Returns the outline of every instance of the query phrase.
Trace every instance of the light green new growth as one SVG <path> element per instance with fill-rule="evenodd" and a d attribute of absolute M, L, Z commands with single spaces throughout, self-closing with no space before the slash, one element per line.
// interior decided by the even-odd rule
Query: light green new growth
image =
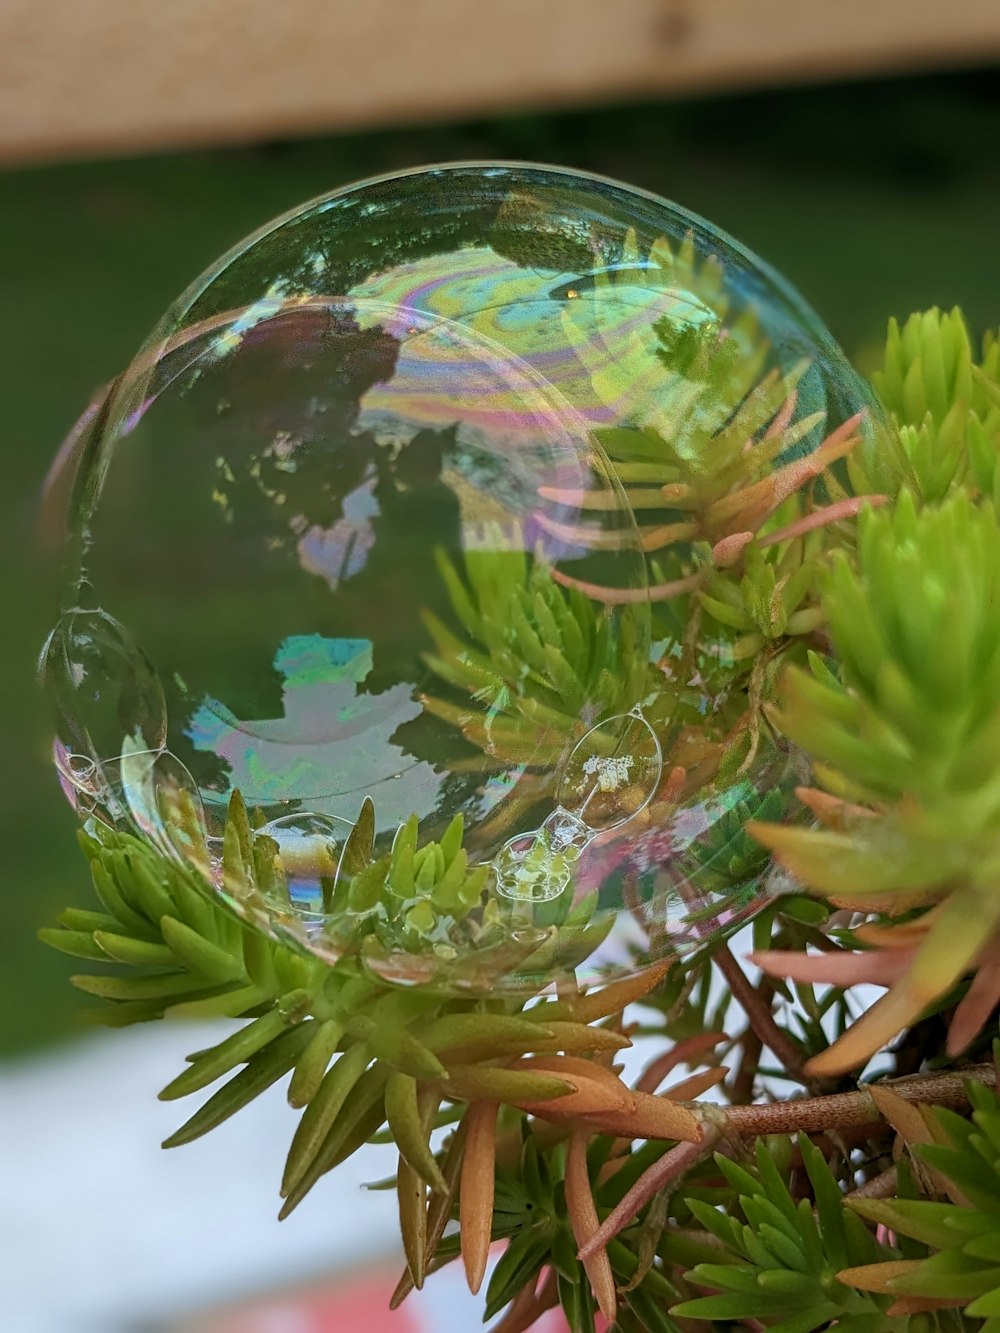
<path fill-rule="evenodd" d="M 618 622 L 596 612 L 593 603 L 578 589 L 560 587 L 543 564 L 530 559 L 521 551 L 467 552 L 461 573 L 439 552 L 437 560 L 461 636 L 428 613 L 424 618 L 437 650 L 425 659 L 438 679 L 464 696 L 460 703 L 438 696 L 424 697 L 425 710 L 454 726 L 482 752 L 482 767 L 527 762 L 540 769 L 555 764 L 564 756 L 567 740 L 578 738 L 591 720 L 627 711 L 655 689 L 655 680 L 642 652 L 636 612 L 626 608 Z"/>
<path fill-rule="evenodd" d="M 786 675 L 775 718 L 781 730 L 825 766 L 838 771 L 845 794 L 874 802 L 898 801 L 905 795 L 919 802 L 929 818 L 939 816 L 953 840 L 992 824 L 1000 815 L 993 784 L 1000 778 L 1000 621 L 995 609 L 1000 592 L 1000 527 L 991 503 L 978 504 L 960 491 L 939 506 L 918 510 L 909 492 L 903 492 L 893 510 L 868 511 L 860 518 L 857 559 L 836 555 L 824 598 L 837 674 L 815 656 L 811 673 L 795 668 Z M 961 577 L 956 578 L 956 554 L 960 553 Z"/>
<path fill-rule="evenodd" d="M 964 317 L 957 308 L 946 315 L 936 308 L 910 317 L 901 328 L 895 319 L 890 320 L 883 370 L 874 376 L 874 383 L 891 416 L 897 430 L 876 449 L 858 450 L 850 466 L 858 493 L 882 492 L 893 495 L 906 486 L 924 503 L 937 503 L 959 486 L 1000 503 L 997 456 L 1000 445 L 1000 345 L 994 332 L 985 335 L 978 362 Z"/>

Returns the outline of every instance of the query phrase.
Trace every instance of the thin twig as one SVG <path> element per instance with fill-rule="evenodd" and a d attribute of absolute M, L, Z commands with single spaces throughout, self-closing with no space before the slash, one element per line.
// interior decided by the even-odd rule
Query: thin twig
<path fill-rule="evenodd" d="M 579 1251 L 579 1257 L 585 1262 L 604 1250 L 610 1241 L 631 1222 L 653 1197 L 679 1179 L 710 1151 L 715 1136 L 708 1136 L 702 1143 L 678 1143 L 648 1168 Z"/>
<path fill-rule="evenodd" d="M 704 1062 L 697 1057 L 707 1057 L 710 1051 L 727 1039 L 725 1034 L 721 1032 L 701 1033 L 677 1043 L 652 1061 L 646 1068 L 635 1085 L 636 1090 L 654 1094 L 665 1079 L 678 1065 L 687 1064 L 693 1069 Z"/>
<path fill-rule="evenodd" d="M 762 1043 L 770 1049 L 781 1062 L 789 1077 L 799 1078 L 803 1059 L 801 1050 L 789 1034 L 777 1024 L 771 1011 L 770 1005 L 752 984 L 732 955 L 727 945 L 723 944 L 717 950 L 713 957 L 735 998 L 744 1010 L 752 1028 Z"/>
<path fill-rule="evenodd" d="M 741 1055 L 739 1067 L 730 1089 L 731 1100 L 735 1103 L 742 1104 L 752 1100 L 758 1065 L 764 1043 L 754 1026 L 750 1023 L 740 1040 Z M 764 976 L 756 989 L 761 1005 L 769 1011 L 775 993 L 773 983 L 769 977 Z"/>
<path fill-rule="evenodd" d="M 898 1184 L 897 1167 L 893 1166 L 867 1181 L 862 1185 L 845 1195 L 845 1199 L 881 1199 L 893 1197 L 896 1193 Z"/>

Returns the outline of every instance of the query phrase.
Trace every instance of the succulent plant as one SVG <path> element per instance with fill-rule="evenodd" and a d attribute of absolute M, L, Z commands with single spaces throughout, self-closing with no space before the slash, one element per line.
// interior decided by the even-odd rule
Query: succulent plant
<path fill-rule="evenodd" d="M 485 891 L 489 874 L 460 819 L 430 842 L 407 820 L 389 849 L 376 848 L 374 811 L 366 802 L 321 877 L 325 957 L 304 950 L 278 850 L 235 795 L 218 855 L 183 799 L 167 812 L 186 861 L 92 820 L 82 839 L 100 910 L 68 910 L 43 939 L 89 965 L 74 984 L 102 1001 L 95 1019 L 116 1026 L 179 1014 L 240 1020 L 232 1035 L 195 1054 L 161 1096 L 208 1095 L 166 1146 L 199 1138 L 280 1081 L 300 1116 L 284 1171 L 282 1216 L 367 1141 L 393 1142 L 400 1155 L 395 1183 L 406 1263 L 394 1303 L 454 1258 L 478 1291 L 492 1241 L 506 1246 L 484 1294 L 497 1333 L 524 1333 L 557 1304 L 578 1333 L 606 1320 L 625 1333 L 691 1333 L 702 1325 L 795 1333 L 957 1333 L 1000 1325 L 998 1108 L 993 1040 L 1000 1001 L 1000 621 L 1000 342 L 988 336 L 977 355 L 962 315 L 934 310 L 890 326 L 884 368 L 874 379 L 890 424 L 882 434 L 849 423 L 801 458 L 795 450 L 816 422 L 795 423 L 798 372 L 765 375 L 760 330 L 748 318 L 728 345 L 706 327 L 663 337 L 658 417 L 599 435 L 637 515 L 653 593 L 654 653 L 638 652 L 641 599 L 574 581 L 518 556 L 437 561 L 450 613 L 429 617 L 430 712 L 450 727 L 467 772 L 481 775 L 543 755 L 555 768 L 589 724 L 642 702 L 665 762 L 645 819 L 599 843 L 602 871 L 624 859 L 696 898 L 726 897 L 737 925 L 743 886 L 753 885 L 753 958 L 763 972 L 744 969 L 729 929 L 713 932 L 707 945 L 615 981 L 546 985 L 556 958 L 568 978 L 602 941 L 600 898 L 574 883 L 550 901 L 508 905 Z M 684 243 L 657 252 L 662 279 L 697 289 L 708 313 L 725 314 L 718 266 Z M 475 942 L 479 985 L 457 995 L 427 983 L 456 940 Z M 600 250 L 602 236 L 542 235 L 542 255 Z M 499 254 L 521 245 L 524 201 L 497 223 Z M 618 396 L 628 365 L 593 364 L 596 388 Z M 644 1069 L 628 1080 L 616 1060 L 633 1041 L 649 1053 Z M 537 988 L 513 995 L 496 984 L 515 969 L 538 978 Z M 529 912 L 533 929 L 514 947 L 505 912 Z M 516 811 L 552 798 L 528 773 Z M 887 990 L 867 1011 L 857 1000 L 862 982 Z M 697 825 L 699 800 L 717 817 Z"/>

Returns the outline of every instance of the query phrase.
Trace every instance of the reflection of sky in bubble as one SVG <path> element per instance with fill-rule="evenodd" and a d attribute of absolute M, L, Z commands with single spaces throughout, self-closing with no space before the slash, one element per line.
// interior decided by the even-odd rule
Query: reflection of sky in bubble
<path fill-rule="evenodd" d="M 398 728 L 421 714 L 410 685 L 398 684 L 376 695 L 358 692 L 372 668 L 372 643 L 310 635 L 286 639 L 275 656 L 274 666 L 283 679 L 283 717 L 243 722 L 214 700 L 204 700 L 191 719 L 187 732 L 196 749 L 216 754 L 231 766 L 231 785 L 241 789 L 250 804 L 305 800 L 318 812 L 353 818 L 368 789 L 377 788 L 380 826 L 387 827 L 404 822 L 412 811 L 429 812 L 434 806 L 440 780 L 430 764 L 417 762 L 391 739 Z"/>
<path fill-rule="evenodd" d="M 379 506 L 374 494 L 376 481 L 372 477 L 346 495 L 342 502 L 342 517 L 327 529 L 313 523 L 299 537 L 297 548 L 302 569 L 325 579 L 334 592 L 342 581 L 360 572 L 375 540 L 370 519 L 379 515 Z"/>

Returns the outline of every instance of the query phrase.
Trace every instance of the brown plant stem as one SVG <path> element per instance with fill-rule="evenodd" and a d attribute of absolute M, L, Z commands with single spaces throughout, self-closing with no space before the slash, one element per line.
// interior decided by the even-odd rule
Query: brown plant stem
<path fill-rule="evenodd" d="M 867 1181 L 862 1185 L 845 1195 L 845 1199 L 881 1199 L 894 1197 L 898 1183 L 897 1167 L 893 1166 Z"/>
<path fill-rule="evenodd" d="M 753 1097 L 757 1068 L 764 1043 L 758 1031 L 750 1023 L 740 1040 L 741 1056 L 737 1072 L 729 1089 L 732 1102 L 740 1104 L 750 1102 Z M 757 986 L 756 991 L 761 1005 L 769 1011 L 774 994 L 774 989 L 770 979 L 765 976 Z"/>
<path fill-rule="evenodd" d="M 752 1029 L 763 1045 L 767 1046 L 781 1062 L 790 1077 L 799 1078 L 803 1059 L 802 1052 L 788 1033 L 778 1025 L 772 1013 L 767 997 L 755 988 L 734 958 L 727 945 L 723 944 L 717 950 L 713 958 L 735 998 L 746 1014 Z"/>
<path fill-rule="evenodd" d="M 579 1257 L 586 1264 L 598 1253 L 604 1252 L 610 1241 L 632 1222 L 641 1210 L 655 1195 L 678 1179 L 690 1169 L 709 1151 L 715 1135 L 700 1143 L 679 1143 L 670 1149 L 646 1171 L 579 1250 Z"/>
<path fill-rule="evenodd" d="M 701 1033 L 678 1042 L 647 1065 L 635 1086 L 636 1090 L 651 1094 L 655 1094 L 662 1083 L 671 1072 L 681 1064 L 688 1064 L 693 1069 L 702 1062 L 698 1057 L 706 1057 L 717 1045 L 726 1040 L 726 1035 L 720 1031 L 710 1033 Z"/>
<path fill-rule="evenodd" d="M 722 1107 L 694 1102 L 690 1107 L 702 1117 L 705 1134 L 702 1143 L 678 1143 L 642 1174 L 580 1251 L 580 1258 L 589 1258 L 628 1226 L 657 1193 L 676 1182 L 704 1156 L 714 1142 L 729 1135 L 750 1138 L 772 1134 L 815 1133 L 877 1127 L 885 1121 L 870 1090 L 862 1087 L 851 1092 L 758 1105 Z M 961 1111 L 968 1105 L 966 1085 L 970 1080 L 996 1087 L 997 1071 L 993 1064 L 977 1064 L 961 1071 L 887 1081 L 879 1086 L 891 1089 L 895 1096 L 909 1103 L 928 1103 Z"/>
<path fill-rule="evenodd" d="M 862 1087 L 849 1092 L 757 1105 L 731 1106 L 722 1111 L 729 1130 L 743 1137 L 754 1137 L 770 1134 L 812 1133 L 878 1124 L 883 1118 L 870 1091 Z M 907 1102 L 932 1104 L 959 1110 L 969 1105 L 965 1084 L 971 1080 L 992 1087 L 996 1085 L 996 1070 L 992 1064 L 979 1064 L 963 1070 L 936 1074 L 921 1074 L 886 1082 L 885 1086 Z M 712 1107 L 712 1114 L 719 1115 L 719 1108 Z"/>

